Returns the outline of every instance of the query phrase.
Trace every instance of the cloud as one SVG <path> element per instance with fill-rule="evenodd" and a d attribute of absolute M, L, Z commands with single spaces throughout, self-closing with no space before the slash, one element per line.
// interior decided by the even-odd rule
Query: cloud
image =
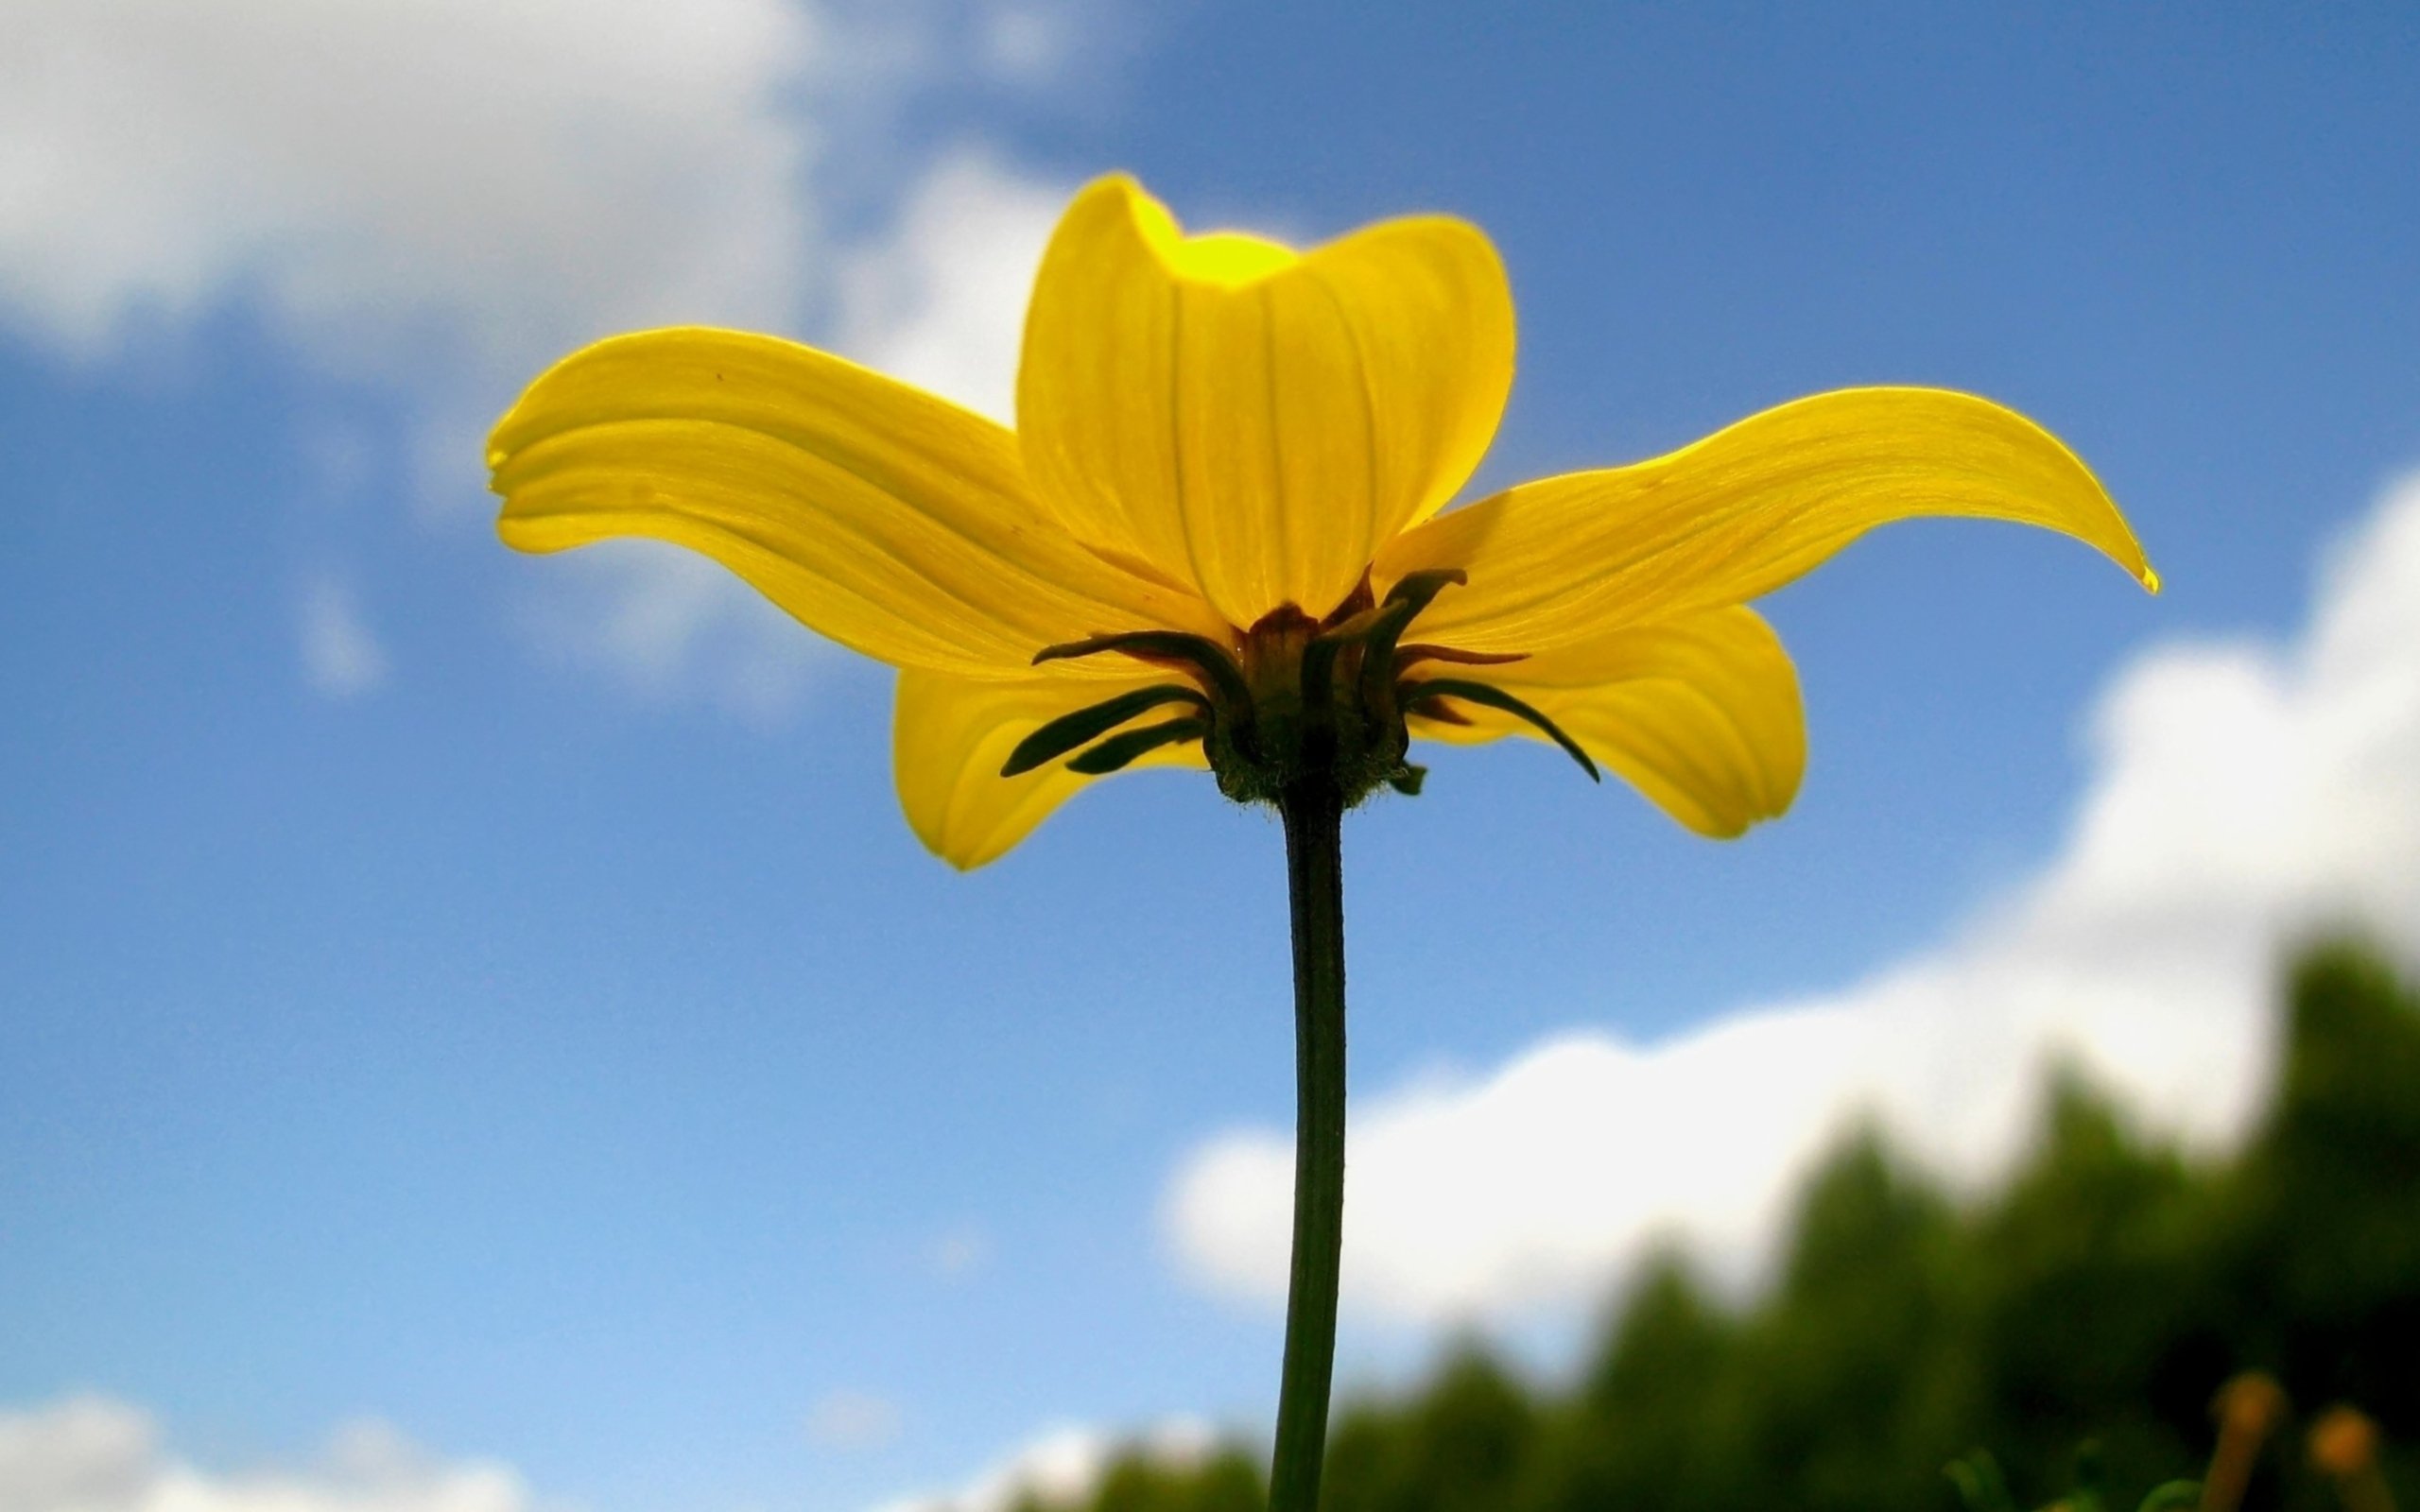
<path fill-rule="evenodd" d="M 791 317 L 814 227 L 797 186 L 816 146 L 810 119 L 785 102 L 820 60 L 817 11 L 774 0 L 696 0 L 674 10 L 641 0 L 418 0 L 395 5 L 327 5 L 309 0 L 17 0 L 0 17 L 0 316 L 80 356 L 101 356 L 138 318 L 186 318 L 240 291 L 316 355 L 354 367 L 360 351 L 435 336 L 510 363 L 605 330 L 677 318 L 779 323 Z"/>
<path fill-rule="evenodd" d="M 1026 297 L 1066 190 L 1028 178 L 984 150 L 965 149 L 942 157 L 908 198 L 891 224 L 836 253 L 835 295 L 840 320 L 832 347 L 857 361 L 1005 421 L 1011 421 Z M 580 565 L 558 570 L 556 588 L 536 611 L 544 646 L 560 660 L 599 669 L 650 699 L 689 693 L 754 723 L 772 723 L 797 711 L 817 674 L 840 655 L 717 565 L 687 552 L 647 541 L 580 553 Z"/>
<path fill-rule="evenodd" d="M 1044 245 L 1069 191 L 1012 170 L 988 150 L 965 148 L 942 156 L 907 197 L 891 223 L 834 251 L 835 350 L 880 371 L 942 395 L 1005 422 L 1011 421 L 1025 302 Z M 557 568 L 555 587 L 536 610 L 544 644 L 557 659 L 603 671 L 649 699 L 689 694 L 757 724 L 775 722 L 797 711 L 818 673 L 839 654 L 720 568 L 690 553 L 647 541 L 580 553 L 580 566 Z"/>
<path fill-rule="evenodd" d="M 519 1476 L 508 1467 L 485 1461 L 447 1462 L 431 1456 L 383 1424 L 368 1420 L 338 1430 L 316 1462 L 303 1468 L 216 1475 L 165 1455 L 149 1415 L 106 1397 L 79 1396 L 30 1411 L 0 1411 L 0 1512 L 528 1512 L 536 1503 Z"/>
<path fill-rule="evenodd" d="M 969 1223 L 952 1228 L 936 1237 L 925 1252 L 926 1264 L 934 1278 L 946 1281 L 963 1281 L 978 1272 L 990 1263 L 994 1250 L 994 1243 L 990 1231 L 978 1224 Z"/>
<path fill-rule="evenodd" d="M 383 683 L 389 672 L 389 655 L 364 620 L 354 591 L 340 578 L 323 576 L 307 582 L 302 594 L 298 619 L 299 646 L 304 680 L 314 691 L 329 698 L 343 699 L 365 694 Z"/>
<path fill-rule="evenodd" d="M 874 369 L 1005 421 L 1011 418 L 1025 301 L 1041 251 L 1067 193 L 1006 167 L 990 152 L 969 148 L 942 156 L 907 197 L 891 223 L 833 252 L 838 351 Z M 591 548 L 549 566 L 550 589 L 531 611 L 543 649 L 559 661 L 604 672 L 646 698 L 694 697 L 754 723 L 773 723 L 796 712 L 818 674 L 839 655 L 715 563 L 690 553 L 648 541 Z"/>
<path fill-rule="evenodd" d="M 845 657 L 707 558 L 653 542 L 615 541 L 547 560 L 544 587 L 531 593 L 524 608 L 524 624 L 540 655 L 560 664 L 597 672 L 648 702 L 700 702 L 752 724 L 769 727 L 795 713 L 819 677 Z"/>
<path fill-rule="evenodd" d="M 302 360 L 390 396 L 413 431 L 409 491 L 431 518 L 467 524 L 482 511 L 481 435 L 518 387 L 562 352 L 610 332 L 683 322 L 811 334 L 998 415 L 1007 412 L 1027 279 L 1062 195 L 975 146 L 908 149 L 899 120 L 908 102 L 987 77 L 1039 89 L 1070 63 L 1081 7 L 994 0 L 411 0 L 359 6 L 303 0 L 15 0 L 0 9 L 0 331 L 96 365 L 230 307 L 255 313 Z M 586 642 L 567 662 L 609 675 L 648 698 L 702 687 L 704 702 L 762 719 L 797 707 L 816 660 L 801 632 L 725 574 L 696 575 L 676 551 L 659 547 L 603 569 L 537 569 L 527 621 Z"/>
<path fill-rule="evenodd" d="M 805 1426 L 809 1440 L 821 1448 L 844 1451 L 862 1451 L 882 1448 L 897 1440 L 902 1427 L 902 1414 L 896 1403 L 883 1397 L 858 1391 L 839 1390 L 823 1395 L 808 1411 Z"/>
<path fill-rule="evenodd" d="M 852 253 L 840 281 L 848 316 L 838 344 L 843 351 L 874 369 L 937 392 L 1005 422 L 1012 421 L 1014 385 L 1025 305 L 1046 242 L 1070 190 L 1006 170 L 988 153 L 966 150 L 942 159 L 918 188 L 889 235 Z"/>
<path fill-rule="evenodd" d="M 2030 884 L 1982 909 L 1949 942 L 1837 992 L 1751 1007 L 1653 1044 L 1585 1028 L 1550 1038 L 1484 1075 L 1369 1097 L 1351 1138 L 1343 1288 L 1348 1306 L 1399 1321 L 1499 1318 L 1599 1299 L 1652 1242 L 1677 1236 L 1734 1285 L 1753 1283 L 1772 1256 L 1798 1177 L 1856 1123 L 1871 1119 L 1951 1178 L 1978 1184 L 2007 1166 L 2031 1133 L 2044 1068 L 2064 1060 L 2127 1098 L 2152 1126 L 2206 1146 L 2237 1135 L 2255 1113 L 2272 1064 L 2270 994 L 2279 947 L 2309 932 L 2351 922 L 2409 952 L 2420 949 L 2420 474 L 2392 488 L 2373 518 L 2328 559 L 2312 619 L 2290 644 L 2190 641 L 2152 649 L 2113 679 L 2090 726 L 2091 777 L 2061 850 Z M 1280 1304 L 1288 1266 L 1290 1139 L 1250 1127 L 1214 1137 L 1181 1162 L 1165 1197 L 1165 1230 L 1184 1271 L 1209 1289 Z"/>
<path fill-rule="evenodd" d="M 1018 81 L 1047 81 L 1058 77 L 1080 43 L 1077 19 L 1065 9 L 1038 5 L 1009 5 L 996 9 L 987 19 L 982 29 L 981 58 L 988 70 L 1002 78 Z"/>
<path fill-rule="evenodd" d="M 835 299 L 840 315 L 834 351 L 1002 421 L 1011 420 L 1027 291 L 1067 192 L 1015 172 L 984 150 L 961 150 L 938 161 L 887 226 L 835 252 Z M 579 553 L 580 566 L 548 563 L 554 581 L 535 611 L 544 647 L 561 661 L 601 670 L 650 700 L 700 689 L 704 701 L 759 724 L 796 713 L 817 673 L 840 654 L 708 559 L 648 541 Z"/>
<path fill-rule="evenodd" d="M 975 1475 L 956 1490 L 908 1496 L 883 1504 L 874 1512 L 1008 1512 L 1028 1495 L 1046 1504 L 1071 1504 L 1088 1497 L 1115 1458 L 1132 1448 L 1154 1459 L 1175 1465 L 1195 1465 L 1208 1456 L 1218 1440 L 1209 1424 L 1192 1418 L 1168 1418 L 1136 1435 L 1118 1438 L 1090 1427 L 1062 1426 L 1047 1429 Z"/>

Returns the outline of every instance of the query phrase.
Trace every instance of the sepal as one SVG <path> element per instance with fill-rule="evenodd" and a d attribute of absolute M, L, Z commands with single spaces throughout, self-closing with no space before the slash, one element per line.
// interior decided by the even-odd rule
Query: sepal
<path fill-rule="evenodd" d="M 1199 717 L 1184 717 L 1128 731 L 1110 737 L 1067 761 L 1067 769 L 1088 776 L 1104 776 L 1118 771 L 1141 757 L 1162 747 L 1202 738 L 1209 730 L 1209 722 Z"/>
<path fill-rule="evenodd" d="M 1512 714 L 1536 728 L 1562 747 L 1595 781 L 1601 782 L 1599 770 L 1588 753 L 1549 717 L 1515 695 L 1489 684 L 1460 679 L 1432 679 L 1400 683 L 1397 694 L 1405 710 L 1410 710 L 1426 700 L 1450 697 L 1493 708 Z"/>
<path fill-rule="evenodd" d="M 1000 770 L 1001 777 L 1016 777 L 1080 747 L 1149 709 L 1174 702 L 1191 702 L 1205 715 L 1211 707 L 1207 699 L 1192 688 L 1166 685 L 1131 691 L 1069 713 L 1038 728 L 1016 746 Z"/>

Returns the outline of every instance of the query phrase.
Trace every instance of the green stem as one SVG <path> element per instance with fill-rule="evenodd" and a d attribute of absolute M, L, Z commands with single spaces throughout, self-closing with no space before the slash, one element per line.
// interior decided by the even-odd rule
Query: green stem
<path fill-rule="evenodd" d="M 1337 1319 L 1344 1174 L 1345 1100 L 1344 970 L 1340 847 L 1342 799 L 1332 779 L 1323 775 L 1297 782 L 1280 797 L 1288 867 L 1297 1028 L 1298 1117 L 1291 1272 L 1270 1503 L 1271 1512 L 1316 1512 L 1325 1445 Z"/>

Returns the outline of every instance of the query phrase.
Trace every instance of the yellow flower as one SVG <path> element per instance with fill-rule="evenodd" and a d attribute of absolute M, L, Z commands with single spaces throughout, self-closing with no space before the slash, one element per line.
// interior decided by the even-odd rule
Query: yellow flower
<path fill-rule="evenodd" d="M 2059 529 L 2100 548 L 2154 592 L 2158 582 L 2126 523 L 2087 469 L 2056 439 L 2016 413 L 1966 394 L 1921 388 L 1852 388 L 1762 412 L 1668 456 L 1531 482 L 1443 514 L 1492 440 L 1513 376 L 1513 312 L 1502 266 L 1483 232 L 1447 216 L 1386 221 L 1305 252 L 1234 232 L 1188 236 L 1132 180 L 1113 175 L 1080 192 L 1053 232 L 1028 313 L 1013 431 L 820 351 L 764 336 L 690 328 L 620 335 L 574 353 L 538 379 L 494 429 L 489 454 L 506 542 L 545 552 L 621 535 L 661 538 L 714 556 L 809 627 L 901 669 L 894 730 L 896 778 L 910 825 L 930 849 L 961 868 L 994 860 L 1097 774 L 1134 762 L 1211 765 L 1231 796 L 1266 799 L 1307 760 L 1340 760 L 1348 802 L 1382 781 L 1414 788 L 1404 734 L 1461 742 L 1535 733 L 1613 768 L 1689 829 L 1726 837 L 1787 809 L 1802 775 L 1805 739 L 1794 669 L 1771 627 L 1745 603 L 1807 572 L 1876 524 L 1926 513 L 1995 517 Z"/>

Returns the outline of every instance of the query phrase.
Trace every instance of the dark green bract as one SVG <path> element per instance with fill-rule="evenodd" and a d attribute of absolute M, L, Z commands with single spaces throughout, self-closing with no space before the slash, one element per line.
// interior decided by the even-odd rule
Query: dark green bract
<path fill-rule="evenodd" d="M 1520 660 L 1403 643 L 1404 632 L 1440 592 L 1466 580 L 1458 569 L 1408 574 L 1378 602 L 1366 582 L 1327 618 L 1317 623 L 1290 605 L 1265 616 L 1230 647 L 1198 635 L 1161 629 L 1115 633 L 1044 648 L 1035 662 L 1115 654 L 1184 675 L 1189 680 L 1126 692 L 1043 725 L 1018 744 L 1001 773 L 1015 776 L 1064 756 L 1071 770 L 1092 776 L 1115 771 L 1152 750 L 1198 737 L 1222 794 L 1236 802 L 1273 805 L 1307 781 L 1330 783 L 1348 809 L 1384 786 L 1410 796 L 1420 792 L 1426 770 L 1408 762 L 1408 714 L 1466 724 L 1457 700 L 1512 713 L 1547 734 L 1597 781 L 1599 771 L 1586 752 L 1541 711 L 1500 688 L 1465 679 L 1406 677 L 1406 669 L 1426 661 L 1497 663 Z M 1201 713 L 1132 730 L 1118 728 L 1149 709 L 1178 702 L 1196 704 Z"/>

